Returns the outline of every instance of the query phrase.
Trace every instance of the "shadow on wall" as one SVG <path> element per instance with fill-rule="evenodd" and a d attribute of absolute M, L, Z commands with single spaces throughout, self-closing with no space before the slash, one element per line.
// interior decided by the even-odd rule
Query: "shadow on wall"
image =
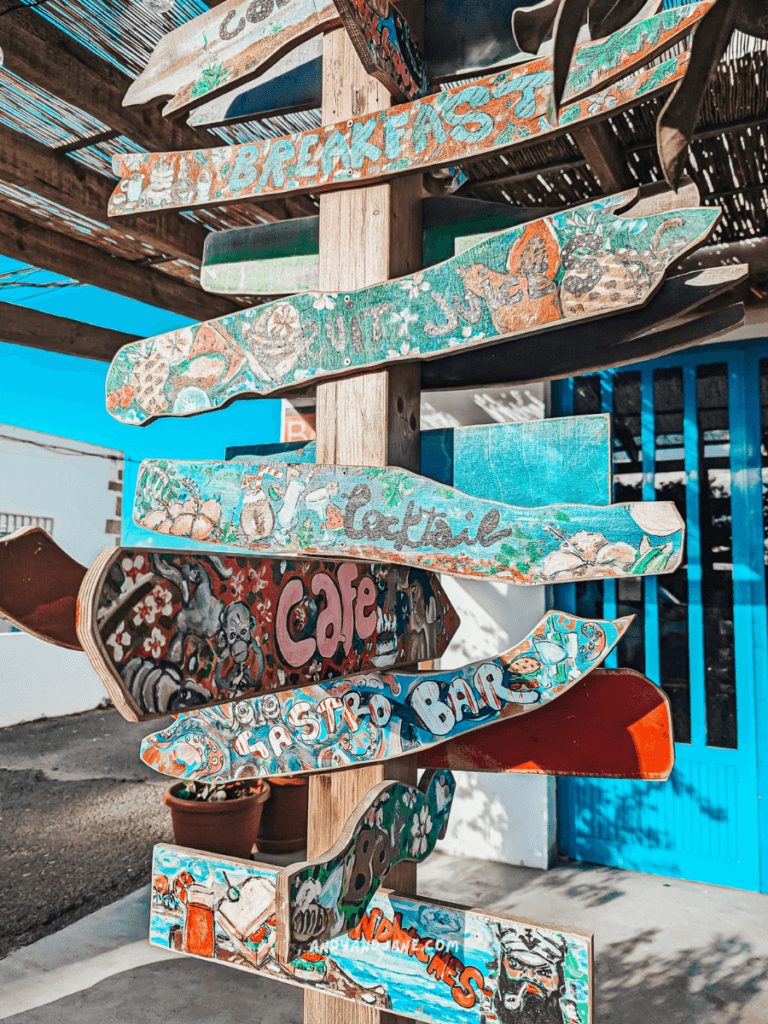
<path fill-rule="evenodd" d="M 702 947 L 679 950 L 669 957 L 651 950 L 661 930 L 649 928 L 626 940 L 604 947 L 596 958 L 596 986 L 595 1019 L 613 1024 L 639 1024 L 646 1021 L 662 1024 L 762 1024 L 766 1019 L 765 1006 L 749 1007 L 752 1001 L 764 1003 L 759 994 L 768 977 L 768 957 L 752 955 L 751 944 L 740 936 L 717 937 Z"/>

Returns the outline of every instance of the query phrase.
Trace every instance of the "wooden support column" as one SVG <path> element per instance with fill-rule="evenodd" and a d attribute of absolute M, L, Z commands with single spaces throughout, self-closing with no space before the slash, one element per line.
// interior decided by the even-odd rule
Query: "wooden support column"
<path fill-rule="evenodd" d="M 626 164 L 625 156 L 605 119 L 592 125 L 575 129 L 572 134 L 581 152 L 595 176 L 604 194 L 614 194 L 622 191 L 631 180 Z"/>
<path fill-rule="evenodd" d="M 320 290 L 337 293 L 366 286 L 420 269 L 422 254 L 421 199 L 422 180 L 420 173 L 390 183 L 322 195 L 320 202 Z M 412 364 L 317 386 L 317 463 L 378 466 L 395 465 L 419 471 L 420 366 Z M 411 756 L 375 766 L 310 776 L 308 858 L 317 857 L 333 845 L 355 806 L 375 784 L 387 778 L 416 784 L 418 758 Z M 391 106 L 391 97 L 377 81 L 366 74 L 343 28 L 325 35 L 323 69 L 323 123 L 335 122 Z M 305 992 L 305 1024 L 394 1024 L 401 1017 L 319 993 Z M 416 892 L 416 864 L 406 862 L 389 872 L 386 885 L 407 892 Z M 405 12 L 414 26 L 413 4 Z"/>

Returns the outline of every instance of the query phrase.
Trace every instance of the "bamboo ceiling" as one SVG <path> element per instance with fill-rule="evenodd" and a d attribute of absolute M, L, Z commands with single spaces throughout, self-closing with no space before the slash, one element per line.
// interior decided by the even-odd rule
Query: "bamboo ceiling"
<path fill-rule="evenodd" d="M 131 79 L 139 75 L 161 35 L 214 5 L 218 0 L 176 0 L 170 12 L 157 15 L 138 0 L 0 0 L 0 42 L 5 52 L 5 65 L 0 71 L 0 125 L 47 147 L 67 168 L 70 162 L 97 174 L 96 181 L 111 189 L 111 157 L 116 152 L 147 149 L 123 130 L 113 107 L 82 109 L 67 77 L 32 73 L 25 79 L 14 72 L 14 35 L 19 17 L 26 31 L 37 32 L 70 53 L 69 37 L 86 50 L 92 74 L 119 72 Z M 105 288 L 131 263 L 152 281 L 174 281 L 175 292 L 160 291 L 167 309 L 185 307 L 185 295 L 198 294 L 192 317 L 210 301 L 212 316 L 221 311 L 222 300 L 200 293 L 198 273 L 204 231 L 310 214 L 317 209 L 317 200 L 308 196 L 172 215 L 186 227 L 187 241 L 174 251 L 124 223 L 110 223 L 95 201 L 87 210 L 66 196 L 58 198 L 0 170 L 0 217 L 12 216 L 19 232 L 17 252 L 28 251 L 31 264 L 40 248 L 22 248 L 25 223 L 65 236 L 110 255 Z M 762 43 L 742 36 L 735 37 L 705 100 L 687 170 L 701 190 L 703 202 L 720 203 L 724 214 L 713 242 L 735 242 L 768 236 L 768 53 Z M 554 208 L 582 202 L 605 191 L 571 135 L 463 167 L 468 177 L 460 193 L 491 201 Z M 660 173 L 655 147 L 655 118 L 663 100 L 655 99 L 607 120 L 609 146 L 620 156 L 625 184 L 658 180 Z M 200 139 L 240 142 L 279 135 L 319 125 L 319 111 L 307 111 L 209 130 Z M 170 138 L 172 131 L 193 133 L 183 122 L 164 122 L 158 110 L 152 113 L 151 138 Z M 126 287 L 141 291 L 141 276 Z M 250 305 L 257 296 L 241 300 Z"/>

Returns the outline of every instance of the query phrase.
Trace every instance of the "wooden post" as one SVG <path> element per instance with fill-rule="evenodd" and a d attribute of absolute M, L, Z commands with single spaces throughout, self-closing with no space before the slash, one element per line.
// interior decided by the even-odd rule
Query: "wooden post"
<path fill-rule="evenodd" d="M 337 192 L 321 196 L 319 238 L 319 290 L 340 293 L 413 272 L 421 267 L 422 249 L 421 199 L 422 175 L 412 175 L 384 184 Z M 420 368 L 417 363 L 317 386 L 317 463 L 381 466 L 394 465 L 419 471 Z M 308 858 L 317 857 L 334 844 L 354 807 L 375 784 L 387 778 L 415 785 L 417 780 L 417 756 L 411 756 L 378 765 L 309 777 L 309 805 Z M 324 36 L 322 122 L 331 123 L 377 111 L 392 104 L 386 88 L 366 73 L 345 30 L 337 29 Z M 392 1024 L 400 1018 L 373 1008 L 359 1006 L 335 997 L 309 991 L 305 993 L 304 1024 Z M 386 885 L 404 892 L 416 893 L 416 865 L 407 861 L 390 871 Z M 402 8 L 413 24 L 415 3 Z"/>

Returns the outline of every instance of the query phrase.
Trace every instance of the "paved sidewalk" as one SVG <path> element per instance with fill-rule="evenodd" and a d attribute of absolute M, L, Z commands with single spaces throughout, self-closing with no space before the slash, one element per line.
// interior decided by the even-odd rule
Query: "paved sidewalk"
<path fill-rule="evenodd" d="M 420 893 L 544 922 L 580 927 L 595 932 L 596 972 L 595 1020 L 600 1024 L 766 1024 L 768 1020 L 768 896 L 570 862 L 545 872 L 435 854 L 420 870 Z M 219 1024 L 223 1020 L 246 1020 L 254 1024 L 302 1024 L 302 993 L 294 988 L 150 947 L 146 943 L 149 888 L 144 889 L 0 961 L 0 1018 L 11 1024 L 159 1024 L 174 1020 L 190 1024 Z"/>

